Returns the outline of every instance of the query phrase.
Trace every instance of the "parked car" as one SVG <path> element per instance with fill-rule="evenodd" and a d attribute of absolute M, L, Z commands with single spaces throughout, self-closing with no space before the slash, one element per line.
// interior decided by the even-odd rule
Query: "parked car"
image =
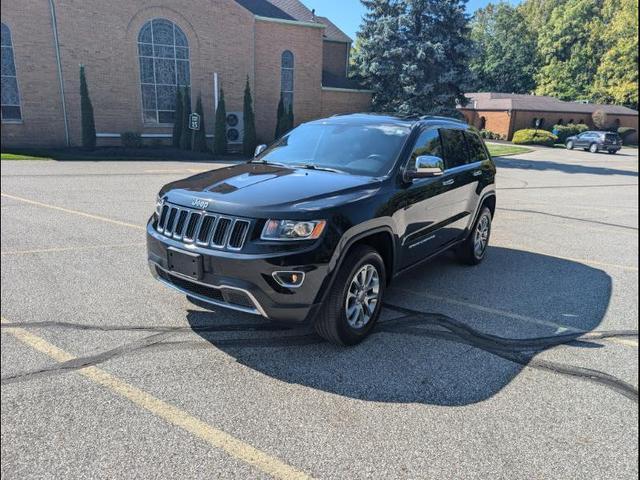
<path fill-rule="evenodd" d="M 600 151 L 606 151 L 611 154 L 614 154 L 622 148 L 622 139 L 616 132 L 592 131 L 587 131 L 578 135 L 567 138 L 566 144 L 566 148 L 570 150 L 577 148 L 581 148 L 592 153 L 596 153 Z"/>
<path fill-rule="evenodd" d="M 367 114 L 338 116 L 303 124 L 269 146 L 258 146 L 255 158 L 247 163 L 203 173 L 165 186 L 159 193 L 156 210 L 147 225 L 148 262 L 154 278 L 183 293 L 200 305 L 224 307 L 287 323 L 312 322 L 318 334 L 337 345 L 353 345 L 367 337 L 379 317 L 386 288 L 394 277 L 451 248 L 463 263 L 477 265 L 485 259 L 496 205 L 495 178 L 496 168 L 480 136 L 463 122 L 441 117 L 408 118 Z"/>

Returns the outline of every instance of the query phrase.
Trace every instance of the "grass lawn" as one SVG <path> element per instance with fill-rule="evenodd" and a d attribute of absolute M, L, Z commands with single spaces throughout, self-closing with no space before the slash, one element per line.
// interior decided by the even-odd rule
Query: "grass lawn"
<path fill-rule="evenodd" d="M 43 157 L 28 155 L 9 153 L 2 152 L 0 155 L 0 160 L 52 160 L 48 157 Z"/>
<path fill-rule="evenodd" d="M 486 143 L 487 146 L 492 157 L 493 156 L 504 156 L 520 154 L 527 153 L 532 151 L 532 149 L 524 147 L 511 145 Z"/>

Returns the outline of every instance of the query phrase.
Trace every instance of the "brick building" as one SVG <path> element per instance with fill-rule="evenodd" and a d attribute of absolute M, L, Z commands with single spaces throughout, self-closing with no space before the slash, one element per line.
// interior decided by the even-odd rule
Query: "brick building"
<path fill-rule="evenodd" d="M 589 104 L 574 102 L 566 102 L 552 97 L 515 94 L 493 93 L 470 93 L 466 95 L 469 100 L 468 105 L 459 108 L 468 123 L 480 129 L 485 129 L 502 135 L 510 140 L 514 132 L 521 129 L 534 128 L 538 119 L 540 128 L 549 128 L 556 124 L 583 123 L 594 129 L 592 115 L 596 110 L 601 110 L 607 113 L 608 121 L 613 125 L 632 128 L 637 131 L 625 139 L 629 143 L 637 143 L 638 119 L 638 112 L 627 107 L 612 105 Z"/>
<path fill-rule="evenodd" d="M 253 90 L 258 136 L 261 141 L 272 141 L 275 129 L 277 105 L 281 95 L 292 105 L 297 123 L 332 114 L 368 110 L 371 102 L 371 93 L 357 88 L 347 77 L 351 40 L 328 19 L 317 16 L 297 0 L 113 0 L 109 2 L 94 0 L 2 0 L 2 146 L 52 146 L 79 145 L 81 132 L 80 119 L 79 64 L 85 66 L 94 111 L 99 144 L 118 142 L 120 133 L 130 131 L 141 133 L 145 139 L 167 140 L 170 136 L 175 108 L 175 93 L 178 86 L 189 86 L 194 106 L 197 96 L 202 97 L 208 135 L 212 136 L 215 103 L 219 86 L 224 90 L 227 112 L 242 112 L 244 86 L 248 76 Z"/>

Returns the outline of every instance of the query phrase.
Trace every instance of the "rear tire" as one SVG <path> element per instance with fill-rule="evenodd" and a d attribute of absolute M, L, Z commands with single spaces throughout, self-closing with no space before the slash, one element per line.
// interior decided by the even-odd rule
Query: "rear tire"
<path fill-rule="evenodd" d="M 617 153 L 617 150 L 609 150 L 608 153 L 614 155 Z"/>
<path fill-rule="evenodd" d="M 328 295 L 323 304 L 314 322 L 314 328 L 317 334 L 326 340 L 338 346 L 351 346 L 360 343 L 368 336 L 378 320 L 381 311 L 384 291 L 386 284 L 386 272 L 383 259 L 375 249 L 365 245 L 360 245 L 349 251 L 347 257 L 340 269 Z M 351 316 L 347 314 L 353 312 Z"/>
<path fill-rule="evenodd" d="M 492 217 L 491 210 L 487 207 L 483 207 L 470 233 L 467 238 L 456 250 L 456 255 L 461 262 L 468 265 L 478 265 L 483 261 L 486 255 L 486 251 L 490 240 Z"/>
<path fill-rule="evenodd" d="M 589 150 L 592 153 L 598 153 L 598 148 L 597 144 L 594 143 L 590 145 Z"/>
<path fill-rule="evenodd" d="M 572 141 L 568 141 L 566 145 L 566 148 L 569 150 L 573 150 L 574 148 L 574 142 Z"/>

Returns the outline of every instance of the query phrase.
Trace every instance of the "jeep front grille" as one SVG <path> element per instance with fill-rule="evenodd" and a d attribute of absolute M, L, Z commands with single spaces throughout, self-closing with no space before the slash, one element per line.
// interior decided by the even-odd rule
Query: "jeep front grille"
<path fill-rule="evenodd" d="M 157 231 L 167 237 L 187 243 L 193 243 L 205 247 L 238 251 L 243 248 L 250 230 L 251 224 L 249 220 L 195 210 L 175 205 L 164 204 L 157 226 Z"/>

